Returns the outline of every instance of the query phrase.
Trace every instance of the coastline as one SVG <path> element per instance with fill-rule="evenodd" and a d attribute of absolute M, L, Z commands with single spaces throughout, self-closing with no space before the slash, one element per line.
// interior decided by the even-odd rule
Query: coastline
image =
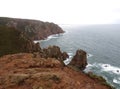
<path fill-rule="evenodd" d="M 0 57 L 0 66 L 1 64 L 0 71 L 0 88 L 3 89 L 12 89 L 20 89 L 18 88 L 25 89 L 35 89 L 74 89 L 72 88 L 79 89 L 81 86 L 81 89 L 111 89 L 113 88 L 109 86 L 103 78 L 96 76 L 92 74 L 88 75 L 84 73 L 83 72 L 87 64 L 87 53 L 83 50 L 77 50 L 75 55 L 73 56 L 71 64 L 69 65 L 68 66 L 63 63 L 63 60 L 69 58 L 69 54 L 65 53 L 67 52 L 62 52 L 58 46 L 50 46 L 46 48 L 41 49 L 40 45 L 39 44 L 35 44 L 32 42 L 34 41 L 29 38 L 28 39 L 25 33 L 24 35 L 21 31 L 20 33 L 16 35 L 17 32 L 19 32 L 18 29 L 12 32 L 16 33 L 14 34 L 12 33 L 13 38 L 6 37 L 8 38 L 4 41 L 10 40 L 11 41 L 14 37 L 20 37 L 18 38 L 17 39 L 23 39 L 19 41 L 21 42 L 19 43 L 25 42 L 25 45 L 24 43 L 22 47 L 21 45 L 17 48 L 21 48 L 24 50 L 19 52 L 14 51 L 19 54 L 11 54 Z M 52 35 L 52 36 L 49 36 L 48 39 L 53 39 L 51 38 L 55 36 L 56 39 L 56 35 Z M 11 33 L 12 30 L 8 30 L 11 28 L 7 27 L 8 31 L 7 33 Z M 15 42 L 11 43 L 14 44 L 18 41 L 15 38 Z M 6 32 L 5 33 L 1 33 L 6 36 Z M 13 27 L 13 23 L 9 25 L 11 26 L 12 25 Z M 36 39 L 40 37 L 38 35 Z M 47 36 L 46 34 L 45 37 Z M 35 81 L 37 80 L 38 82 Z"/>

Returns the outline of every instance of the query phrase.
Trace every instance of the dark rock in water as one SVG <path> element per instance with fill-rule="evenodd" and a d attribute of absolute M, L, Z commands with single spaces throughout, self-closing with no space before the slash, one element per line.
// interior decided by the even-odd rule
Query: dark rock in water
<path fill-rule="evenodd" d="M 75 55 L 69 65 L 75 66 L 76 67 L 80 69 L 80 70 L 84 70 L 86 68 L 87 62 L 87 53 L 84 51 L 80 49 L 81 50 L 77 50 Z"/>
<path fill-rule="evenodd" d="M 119 70 L 116 71 L 119 72 Z"/>
<path fill-rule="evenodd" d="M 66 52 L 63 52 L 62 55 L 62 59 L 65 60 L 70 57 L 69 56 Z"/>
<path fill-rule="evenodd" d="M 108 67 L 106 64 L 105 67 Z"/>

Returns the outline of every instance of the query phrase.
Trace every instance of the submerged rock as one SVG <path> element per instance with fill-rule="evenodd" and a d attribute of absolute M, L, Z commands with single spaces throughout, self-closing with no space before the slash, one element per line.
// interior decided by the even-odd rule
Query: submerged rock
<path fill-rule="evenodd" d="M 62 55 L 62 59 L 65 60 L 70 57 L 69 56 L 67 53 L 67 52 L 63 52 Z"/>
<path fill-rule="evenodd" d="M 72 59 L 72 61 L 68 64 L 74 66 L 80 69 L 80 70 L 84 70 L 86 68 L 87 62 L 87 53 L 84 51 L 80 49 L 78 50 L 77 50 L 75 55 Z"/>

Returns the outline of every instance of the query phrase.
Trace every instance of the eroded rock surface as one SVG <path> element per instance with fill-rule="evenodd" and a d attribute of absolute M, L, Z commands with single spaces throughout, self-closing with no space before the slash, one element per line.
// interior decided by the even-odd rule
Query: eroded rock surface
<path fill-rule="evenodd" d="M 86 68 L 87 62 L 87 53 L 84 51 L 80 49 L 78 50 L 77 50 L 75 55 L 72 59 L 72 60 L 69 65 L 75 66 L 76 67 L 80 69 L 80 70 L 84 70 Z"/>

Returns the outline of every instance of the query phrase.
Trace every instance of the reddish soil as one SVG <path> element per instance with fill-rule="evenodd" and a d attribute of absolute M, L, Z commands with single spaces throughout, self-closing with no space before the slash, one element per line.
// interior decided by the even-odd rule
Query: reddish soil
<path fill-rule="evenodd" d="M 71 68 L 67 66 L 64 66 L 61 62 L 56 59 L 52 58 L 48 58 L 46 59 L 38 57 L 34 58 L 33 54 L 22 53 L 18 53 L 20 54 L 7 55 L 0 58 L 0 89 L 110 89 L 108 86 L 102 85 L 100 81 L 96 80 L 91 78 L 81 71 L 76 71 Z"/>

